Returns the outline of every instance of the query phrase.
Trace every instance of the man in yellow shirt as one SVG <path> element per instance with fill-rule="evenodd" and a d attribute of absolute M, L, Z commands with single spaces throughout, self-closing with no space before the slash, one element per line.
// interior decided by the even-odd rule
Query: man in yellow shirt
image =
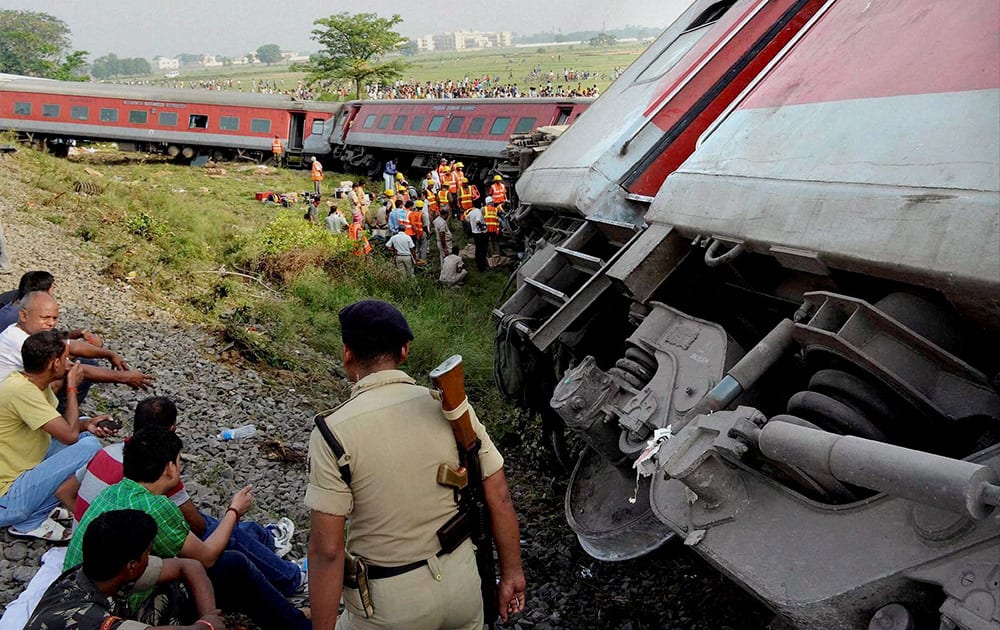
<path fill-rule="evenodd" d="M 74 473 L 101 449 L 101 444 L 94 435 L 105 437 L 115 432 L 98 424 L 110 416 L 102 416 L 80 421 L 76 393 L 83 376 L 80 364 L 69 364 L 65 332 L 47 330 L 28 337 L 21 348 L 25 369 L 10 374 L 0 385 L 0 527 L 8 527 L 11 535 L 36 537 L 55 542 L 67 541 L 71 533 L 50 516 L 61 501 L 72 511 L 77 486 Z M 57 401 L 49 385 L 64 378 L 66 382 L 67 404 L 63 416 L 56 409 Z"/>

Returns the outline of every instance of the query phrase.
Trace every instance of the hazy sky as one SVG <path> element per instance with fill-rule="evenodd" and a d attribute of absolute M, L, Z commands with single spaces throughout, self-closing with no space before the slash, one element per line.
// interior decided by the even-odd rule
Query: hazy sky
<path fill-rule="evenodd" d="M 71 28 L 73 48 L 91 51 L 91 59 L 112 52 L 125 57 L 173 56 L 182 53 L 211 53 L 232 56 L 252 50 L 265 43 L 277 43 L 285 50 L 314 51 L 317 45 L 310 38 L 313 20 L 338 12 L 374 12 L 384 16 L 399 13 L 404 20 L 399 29 L 402 34 L 413 37 L 429 33 L 459 30 L 508 30 L 526 34 L 554 30 L 565 32 L 636 25 L 664 28 L 689 4 L 689 0 L 629 0 L 627 4 L 610 0 L 515 0 L 493 1 L 459 0 L 440 2 L 366 0 L 344 0 L 334 3 L 299 0 L 288 2 L 276 0 L 0 0 L 0 8 L 42 11 L 62 19 Z"/>

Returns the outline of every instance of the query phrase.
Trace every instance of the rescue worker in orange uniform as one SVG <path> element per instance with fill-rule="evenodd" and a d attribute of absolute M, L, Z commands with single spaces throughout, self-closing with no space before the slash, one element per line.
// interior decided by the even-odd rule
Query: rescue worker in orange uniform
<path fill-rule="evenodd" d="M 283 166 L 284 162 L 284 147 L 281 140 L 278 135 L 275 135 L 272 144 L 272 152 L 275 166 L 279 168 Z"/>
<path fill-rule="evenodd" d="M 502 175 L 494 175 L 493 181 L 494 183 L 489 187 L 488 196 L 492 198 L 494 204 L 502 211 L 507 201 L 507 189 L 503 181 Z"/>
<path fill-rule="evenodd" d="M 440 207 L 436 193 L 430 190 L 425 190 L 420 193 L 424 202 L 427 206 L 432 217 L 435 218 L 440 214 Z"/>
<path fill-rule="evenodd" d="M 354 254 L 358 256 L 367 255 L 373 250 L 366 235 L 361 221 L 356 214 L 354 220 L 349 230 L 349 238 L 356 243 L 354 249 Z"/>
<path fill-rule="evenodd" d="M 458 188 L 458 203 L 463 215 L 473 207 L 475 199 L 479 196 L 478 191 L 474 185 L 469 184 L 468 179 L 462 178 L 460 181 Z"/>
<path fill-rule="evenodd" d="M 443 168 L 441 184 L 441 189 L 447 191 L 449 200 L 449 204 L 453 207 L 457 205 L 458 181 L 456 174 L 452 170 L 451 168 L 447 166 Z"/>
<path fill-rule="evenodd" d="M 436 193 L 438 202 L 439 210 L 451 209 L 451 204 L 449 196 L 448 189 L 443 187 Z"/>
<path fill-rule="evenodd" d="M 408 201 L 404 204 L 407 214 L 407 223 L 404 224 L 405 228 L 405 233 L 410 236 L 414 243 L 418 260 L 418 264 L 423 264 L 419 254 L 424 236 L 424 219 L 422 210 L 412 201 Z"/>
<path fill-rule="evenodd" d="M 489 244 L 488 248 L 491 254 L 499 254 L 499 248 L 498 239 L 500 230 L 499 215 L 499 210 L 491 196 L 487 196 L 483 210 L 483 219 L 486 226 L 486 231 Z"/>
<path fill-rule="evenodd" d="M 311 159 L 311 177 L 314 184 L 314 190 L 317 195 L 321 195 L 321 183 L 323 180 L 323 166 L 314 155 Z"/>

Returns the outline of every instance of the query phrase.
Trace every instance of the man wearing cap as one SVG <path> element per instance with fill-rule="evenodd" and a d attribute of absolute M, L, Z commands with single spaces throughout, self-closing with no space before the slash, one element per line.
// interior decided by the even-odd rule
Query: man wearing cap
<path fill-rule="evenodd" d="M 439 464 L 458 465 L 458 455 L 452 431 L 431 393 L 398 368 L 407 357 L 413 335 L 402 313 L 384 301 L 366 300 L 345 307 L 339 315 L 343 344 L 343 366 L 354 384 L 350 399 L 332 411 L 320 414 L 310 440 L 310 470 L 305 502 L 311 511 L 309 566 L 312 620 L 315 628 L 399 627 L 482 629 L 484 622 L 479 580 L 471 541 L 466 539 L 452 553 L 442 554 L 436 531 L 458 512 L 453 490 L 435 482 Z M 523 609 L 525 592 L 517 521 L 503 471 L 503 459 L 471 408 L 472 424 L 482 444 L 480 452 L 484 487 L 499 557 L 498 605 L 503 619 Z M 350 535 L 345 549 L 366 562 L 373 614 L 367 619 L 357 588 L 344 588 L 345 522 L 350 518 Z M 342 595 L 345 606 L 344 616 L 337 625 L 338 605 Z"/>

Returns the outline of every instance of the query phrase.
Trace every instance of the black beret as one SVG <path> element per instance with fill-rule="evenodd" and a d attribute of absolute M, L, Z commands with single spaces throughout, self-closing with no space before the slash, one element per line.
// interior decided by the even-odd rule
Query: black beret
<path fill-rule="evenodd" d="M 340 310 L 339 316 L 342 338 L 346 340 L 355 339 L 377 339 L 381 338 L 396 339 L 403 343 L 413 340 L 414 336 L 403 314 L 391 304 L 383 301 L 367 299 L 347 306 Z"/>

